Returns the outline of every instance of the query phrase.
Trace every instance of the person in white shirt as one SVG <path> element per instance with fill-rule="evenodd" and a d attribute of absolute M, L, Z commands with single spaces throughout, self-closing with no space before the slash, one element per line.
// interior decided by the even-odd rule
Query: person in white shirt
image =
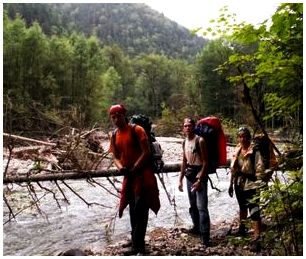
<path fill-rule="evenodd" d="M 188 231 L 192 234 L 200 235 L 203 245 L 207 247 L 210 243 L 210 218 L 208 208 L 208 197 L 207 193 L 208 181 L 208 167 L 206 146 L 204 138 L 203 138 L 194 134 L 195 122 L 192 118 L 184 118 L 183 130 L 186 137 L 183 144 L 183 158 L 178 187 L 180 191 L 183 191 L 183 183 L 184 175 L 186 178 L 187 189 L 190 206 L 189 211 L 193 224 L 193 228 Z"/>

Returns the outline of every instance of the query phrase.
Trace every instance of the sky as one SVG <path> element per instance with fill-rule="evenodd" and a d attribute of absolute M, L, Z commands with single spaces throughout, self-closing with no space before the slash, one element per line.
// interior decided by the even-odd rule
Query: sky
<path fill-rule="evenodd" d="M 210 25 L 209 20 L 219 18 L 219 10 L 224 6 L 228 6 L 229 13 L 235 13 L 238 22 L 246 21 L 247 22 L 256 25 L 271 17 L 275 12 L 277 7 L 282 1 L 271 1 L 269 0 L 263 1 L 219 0 L 194 0 L 172 1 L 143 0 L 143 2 L 152 8 L 164 14 L 168 18 L 189 29 L 194 29 L 200 27 L 204 29 L 208 28 Z"/>

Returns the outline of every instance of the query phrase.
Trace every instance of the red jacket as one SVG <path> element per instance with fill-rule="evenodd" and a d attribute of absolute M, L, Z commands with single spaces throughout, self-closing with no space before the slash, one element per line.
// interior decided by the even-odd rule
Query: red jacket
<path fill-rule="evenodd" d="M 156 178 L 153 171 L 149 163 L 135 176 L 130 177 L 126 176 L 124 177 L 122 185 L 120 202 L 119 209 L 119 216 L 121 219 L 124 209 L 128 206 L 131 195 L 135 197 L 143 196 L 149 208 L 150 208 L 156 215 L 160 207 L 159 192 Z M 116 149 L 111 144 L 110 151 L 114 150 L 118 151 L 118 155 L 121 163 L 124 167 L 132 168 L 134 164 L 137 160 L 141 154 L 140 141 L 148 138 L 143 128 L 137 126 L 133 129 L 131 125 L 124 130 L 117 130 L 115 140 Z M 138 139 L 135 139 L 132 130 L 136 133 Z"/>

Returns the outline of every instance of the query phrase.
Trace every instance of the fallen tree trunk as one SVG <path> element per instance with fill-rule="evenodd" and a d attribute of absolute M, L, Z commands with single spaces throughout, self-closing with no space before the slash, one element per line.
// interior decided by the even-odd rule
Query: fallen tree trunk
<path fill-rule="evenodd" d="M 63 171 L 42 169 L 38 173 L 32 174 L 13 176 L 8 176 L 3 179 L 4 184 L 12 183 L 31 182 L 47 181 L 58 180 L 78 179 L 89 178 L 102 177 L 119 176 L 123 176 L 116 168 L 113 167 L 108 169 L 102 170 L 87 170 L 82 171 L 68 170 Z M 175 172 L 179 172 L 181 163 L 169 163 L 164 165 L 164 171 L 162 171 L 166 173 Z"/>
<path fill-rule="evenodd" d="M 81 171 L 71 170 L 63 170 L 65 171 L 55 170 L 42 169 L 39 171 L 34 171 L 34 174 L 29 174 L 14 176 L 8 176 L 4 177 L 3 182 L 4 184 L 15 183 L 29 182 L 52 181 L 59 180 L 78 179 L 102 177 L 119 176 L 123 175 L 115 168 L 113 167 L 108 169 L 102 170 L 85 170 Z M 164 165 L 163 173 L 168 173 L 179 172 L 181 167 L 181 163 L 177 162 L 173 163 L 168 163 Z M 225 167 L 229 166 L 229 160 L 228 163 Z"/>

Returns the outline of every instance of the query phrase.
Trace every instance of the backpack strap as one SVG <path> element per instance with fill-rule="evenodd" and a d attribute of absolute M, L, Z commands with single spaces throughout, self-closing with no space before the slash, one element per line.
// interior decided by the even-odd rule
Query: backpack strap
<path fill-rule="evenodd" d="M 119 152 L 117 148 L 115 142 L 116 144 L 116 138 L 117 128 L 113 130 L 112 133 L 111 140 L 113 149 L 113 153 L 116 159 L 117 158 L 119 157 Z"/>
<path fill-rule="evenodd" d="M 139 145 L 140 147 L 140 141 L 138 136 L 136 132 L 136 125 L 138 124 L 129 124 L 132 130 L 132 133 L 133 141 Z"/>
<path fill-rule="evenodd" d="M 148 135 L 147 131 L 146 133 L 148 140 L 150 156 L 151 158 L 149 159 L 150 163 L 153 168 L 155 167 L 155 163 L 153 153 L 154 148 L 152 144 L 152 140 L 151 135 Z M 140 140 L 136 132 L 136 127 L 137 125 L 141 127 L 143 127 L 137 124 L 130 124 L 132 129 L 132 134 L 134 141 L 139 147 L 141 150 L 141 145 Z M 143 129 L 145 130 L 144 127 Z"/>
<path fill-rule="evenodd" d="M 196 135 L 195 144 L 195 148 L 194 152 L 196 152 L 200 155 L 201 154 L 200 143 L 200 136 Z"/>

